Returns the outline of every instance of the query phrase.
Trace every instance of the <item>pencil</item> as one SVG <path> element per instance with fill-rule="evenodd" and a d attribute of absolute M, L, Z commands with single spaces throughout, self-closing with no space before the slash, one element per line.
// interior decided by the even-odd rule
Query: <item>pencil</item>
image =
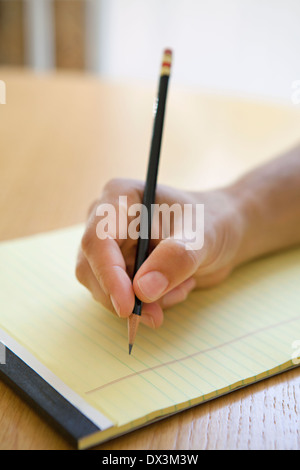
<path fill-rule="evenodd" d="M 172 51 L 169 49 L 165 49 L 163 55 L 160 73 L 159 85 L 156 104 L 150 151 L 147 174 L 140 217 L 140 231 L 137 248 L 133 277 L 148 256 L 151 236 L 152 206 L 155 202 L 155 197 L 157 177 L 162 137 L 168 86 L 172 59 Z M 135 303 L 133 311 L 128 320 L 128 331 L 129 355 L 131 353 L 137 332 L 141 316 L 142 306 L 142 302 L 135 296 Z"/>

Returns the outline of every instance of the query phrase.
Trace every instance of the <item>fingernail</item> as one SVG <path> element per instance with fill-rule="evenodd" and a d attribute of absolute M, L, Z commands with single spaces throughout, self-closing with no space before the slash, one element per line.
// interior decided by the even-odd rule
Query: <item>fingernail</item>
<path fill-rule="evenodd" d="M 146 314 L 148 313 L 143 311 L 142 315 L 141 316 L 141 322 L 143 323 L 147 326 L 153 329 L 157 328 L 156 327 L 154 320 L 151 314 Z"/>
<path fill-rule="evenodd" d="M 114 309 L 119 317 L 120 317 L 120 309 L 119 305 L 112 295 L 110 295 L 111 302 L 114 308 Z"/>
<path fill-rule="evenodd" d="M 159 298 L 161 294 L 165 291 L 169 283 L 166 277 L 161 273 L 157 271 L 153 271 L 146 274 L 141 277 L 137 282 L 140 289 L 144 296 L 151 300 L 155 300 Z"/>

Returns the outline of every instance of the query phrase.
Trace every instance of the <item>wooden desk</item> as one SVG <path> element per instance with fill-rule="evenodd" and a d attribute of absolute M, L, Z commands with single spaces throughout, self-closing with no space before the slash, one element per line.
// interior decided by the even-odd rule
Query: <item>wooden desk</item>
<path fill-rule="evenodd" d="M 112 84 L 87 76 L 68 74 L 35 76 L 29 72 L 0 68 L 0 79 L 7 83 L 7 105 L 0 105 L 0 210 L 1 216 L 0 239 L 8 239 L 66 226 L 84 221 L 89 204 L 99 193 L 104 183 L 112 177 L 126 177 L 144 179 L 152 128 L 152 106 L 156 91 L 156 82 L 151 85 Z M 159 182 L 184 188 L 207 188 L 226 183 L 248 169 L 268 159 L 298 141 L 300 132 L 300 108 L 207 95 L 171 86 L 168 103 Z M 300 449 L 300 441 L 298 417 L 300 400 L 299 391 L 300 369 L 295 369 L 197 407 L 102 445 L 98 449 L 198 449 Z M 0 382 L 0 449 L 70 449 L 69 445 L 7 387 Z"/>

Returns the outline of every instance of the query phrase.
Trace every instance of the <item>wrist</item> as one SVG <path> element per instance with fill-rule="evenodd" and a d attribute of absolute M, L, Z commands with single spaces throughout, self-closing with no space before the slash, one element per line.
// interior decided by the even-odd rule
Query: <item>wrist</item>
<path fill-rule="evenodd" d="M 197 201 L 204 203 L 205 211 L 204 221 L 205 236 L 204 251 L 207 255 L 204 262 L 201 267 L 202 270 L 208 266 L 210 271 L 214 271 L 222 273 L 230 272 L 239 265 L 247 261 L 252 257 L 250 253 L 250 248 L 252 221 L 252 210 L 251 205 L 244 198 L 242 202 L 241 187 L 234 185 L 215 190 L 197 193 Z"/>
<path fill-rule="evenodd" d="M 241 233 L 240 244 L 236 254 L 235 263 L 236 266 L 247 262 L 263 254 L 267 251 L 268 241 L 265 240 L 266 234 L 262 221 L 264 212 L 263 203 L 260 199 L 259 193 L 252 190 L 247 186 L 246 181 L 241 180 L 228 187 L 227 191 L 230 195 L 236 208 L 241 227 Z"/>

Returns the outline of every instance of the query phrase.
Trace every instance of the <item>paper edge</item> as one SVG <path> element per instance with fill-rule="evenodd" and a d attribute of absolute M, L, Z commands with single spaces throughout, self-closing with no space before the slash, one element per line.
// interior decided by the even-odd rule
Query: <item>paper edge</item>
<path fill-rule="evenodd" d="M 14 339 L 6 332 L 2 329 L 0 329 L 0 341 L 22 360 L 62 396 L 76 408 L 102 431 L 103 431 L 115 426 L 115 423 L 111 421 L 99 411 L 93 407 L 69 387 L 49 369 L 43 364 L 25 348 Z"/>

